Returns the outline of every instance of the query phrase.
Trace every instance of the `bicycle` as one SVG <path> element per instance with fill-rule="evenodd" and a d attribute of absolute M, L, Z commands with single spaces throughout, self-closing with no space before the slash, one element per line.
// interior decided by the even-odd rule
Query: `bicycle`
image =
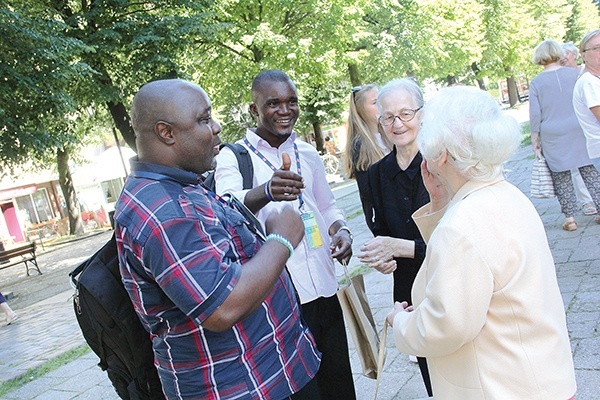
<path fill-rule="evenodd" d="M 322 155 L 321 154 L 321 158 L 327 174 L 336 174 L 338 171 L 340 162 L 338 158 L 331 154 L 327 153 Z"/>

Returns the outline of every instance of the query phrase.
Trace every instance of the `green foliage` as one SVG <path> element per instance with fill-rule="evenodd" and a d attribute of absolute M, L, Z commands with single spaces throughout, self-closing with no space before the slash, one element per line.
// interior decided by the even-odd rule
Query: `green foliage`
<path fill-rule="evenodd" d="M 595 4 L 589 0 L 567 0 L 567 4 L 569 4 L 571 8 L 571 14 L 567 17 L 566 24 L 566 31 L 562 41 L 567 42 L 573 42 L 577 47 L 580 41 L 587 32 L 596 29 L 600 26 L 600 18 L 598 10 L 600 3 Z"/>
<path fill-rule="evenodd" d="M 205 88 L 212 100 L 216 115 L 223 124 L 223 138 L 228 141 L 237 140 L 254 121 L 248 112 L 251 80 L 263 69 L 276 68 L 285 71 L 297 83 L 302 111 L 297 127 L 301 133 L 315 124 L 340 124 L 351 86 L 362 83 L 383 84 L 393 78 L 413 75 L 421 82 L 428 80 L 443 84 L 452 82 L 475 84 L 475 78 L 486 78 L 493 83 L 512 75 L 530 78 L 540 70 L 530 62 L 534 45 L 547 38 L 578 43 L 584 33 L 600 25 L 598 10 L 590 0 L 467 0 L 460 2 L 445 0 L 261 0 L 201 0 L 147 1 L 113 0 L 78 2 L 66 0 L 0 0 L 0 61 L 0 161 L 7 166 L 14 166 L 30 161 L 49 162 L 59 148 L 69 148 L 73 157 L 83 142 L 99 136 L 110 136 L 113 124 L 130 143 L 133 139 L 127 113 L 133 94 L 146 82 L 157 79 L 178 77 L 195 81 Z"/>
<path fill-rule="evenodd" d="M 87 65 L 78 61 L 78 56 L 89 49 L 83 43 L 71 38 L 65 38 L 61 33 L 65 26 L 58 21 L 48 20 L 3 8 L 0 12 L 0 34 L 3 39 L 0 43 L 0 120 L 2 124 L 0 131 L 0 161 L 5 168 L 11 168 L 32 161 L 48 161 L 48 149 L 65 146 L 73 140 L 72 136 L 63 129 L 55 129 L 72 117 L 78 106 L 71 89 L 84 77 L 91 74 Z"/>
<path fill-rule="evenodd" d="M 345 19 L 348 1 L 332 1 L 324 2 L 313 0 L 295 1 L 271 0 L 252 2 L 229 0 L 214 5 L 211 24 L 216 27 L 214 36 L 198 38 L 195 44 L 194 63 L 197 67 L 193 78 L 206 88 L 224 122 L 236 124 L 225 128 L 234 136 L 240 135 L 253 120 L 245 113 L 250 102 L 250 86 L 252 80 L 261 70 L 275 68 L 287 72 L 297 85 L 302 109 L 298 130 L 312 123 L 339 119 L 342 104 L 348 92 L 336 89 L 344 85 L 345 71 Z"/>

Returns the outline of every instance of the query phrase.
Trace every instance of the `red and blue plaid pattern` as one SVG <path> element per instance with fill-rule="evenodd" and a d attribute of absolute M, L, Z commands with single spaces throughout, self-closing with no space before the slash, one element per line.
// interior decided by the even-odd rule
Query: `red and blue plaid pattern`
<path fill-rule="evenodd" d="M 196 175 L 185 171 L 132 161 L 132 172 L 118 201 L 115 214 L 117 240 L 123 280 L 142 322 L 151 335 L 157 366 L 165 395 L 170 399 L 282 399 L 299 390 L 316 374 L 321 360 L 312 336 L 301 320 L 296 293 L 285 270 L 263 303 L 254 313 L 226 332 L 213 332 L 203 329 L 202 324 L 224 301 L 237 283 L 244 263 L 260 249 L 261 243 L 252 232 L 243 216 L 198 184 Z"/>

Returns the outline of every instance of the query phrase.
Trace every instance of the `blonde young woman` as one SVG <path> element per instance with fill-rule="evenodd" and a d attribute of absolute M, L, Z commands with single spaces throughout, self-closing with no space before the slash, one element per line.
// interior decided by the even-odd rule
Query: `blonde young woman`
<path fill-rule="evenodd" d="M 368 184 L 367 179 L 367 171 L 370 166 L 381 159 L 389 152 L 391 147 L 387 141 L 378 131 L 377 112 L 378 114 L 377 103 L 378 89 L 373 83 L 353 88 L 350 98 L 346 147 L 344 155 L 344 166 L 349 178 L 356 179 L 362 206 L 367 225 L 371 228 L 373 224 L 373 216 L 372 205 L 367 195 Z"/>

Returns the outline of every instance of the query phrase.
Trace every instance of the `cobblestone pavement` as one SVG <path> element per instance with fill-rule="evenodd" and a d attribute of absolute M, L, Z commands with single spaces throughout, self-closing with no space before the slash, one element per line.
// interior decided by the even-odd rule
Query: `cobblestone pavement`
<path fill-rule="evenodd" d="M 556 199 L 532 200 L 543 220 L 555 260 L 557 274 L 566 309 L 578 384 L 577 399 L 600 399 L 597 388 L 600 377 L 600 343 L 599 339 L 600 311 L 600 225 L 593 221 L 593 217 L 580 215 L 576 217 L 579 229 L 571 233 L 561 229 L 563 218 Z M 84 342 L 75 319 L 70 298 L 72 291 L 66 290 L 46 300 L 16 309 L 21 319 L 9 326 L 0 326 L 0 381 L 6 381 Z M 98 360 L 91 352 L 5 395 L 3 399 L 118 399 L 105 374 L 96 364 Z M 424 398 L 426 394 L 417 366 L 409 361 L 407 355 L 401 354 L 394 348 L 392 340 L 388 340 L 386 361 L 379 398 L 385 400 L 398 400 Z M 111 236 L 109 231 L 66 245 L 59 250 L 39 256 L 42 272 L 54 268 L 64 259 L 69 259 L 69 268 L 63 267 L 65 282 L 69 270 L 103 244 Z M 354 249 L 357 254 L 361 244 L 371 237 L 362 215 L 354 182 L 336 183 L 337 201 L 350 218 L 348 223 L 355 236 Z M 385 316 L 391 307 L 392 291 L 392 276 L 371 272 L 364 276 L 370 303 L 380 330 Z M 507 179 L 528 195 L 533 157 L 529 148 L 521 148 L 507 164 Z M 374 393 L 375 381 L 362 376 L 354 344 L 350 342 L 352 367 L 354 372 L 358 400 L 371 399 Z M 353 258 L 350 269 L 359 267 L 357 259 Z M 44 279 L 45 275 L 26 278 L 31 280 Z"/>

